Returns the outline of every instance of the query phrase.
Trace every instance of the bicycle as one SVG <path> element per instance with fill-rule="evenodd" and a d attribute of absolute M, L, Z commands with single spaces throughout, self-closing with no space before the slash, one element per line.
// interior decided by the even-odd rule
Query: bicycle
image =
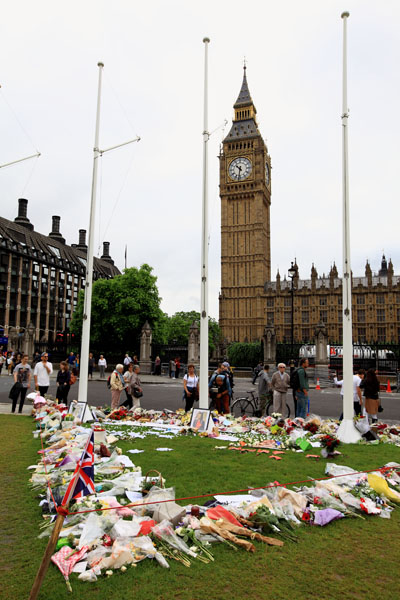
<path fill-rule="evenodd" d="M 250 390 L 245 393 L 250 394 L 251 398 L 249 396 L 238 398 L 232 403 L 231 408 L 231 412 L 235 417 L 246 416 L 260 417 L 261 415 L 259 400 L 258 396 L 256 396 L 254 390 Z M 266 413 L 269 417 L 273 412 L 273 401 L 272 396 L 268 401 L 266 407 Z M 289 418 L 291 413 L 290 406 L 286 403 L 286 414 L 283 418 Z"/>

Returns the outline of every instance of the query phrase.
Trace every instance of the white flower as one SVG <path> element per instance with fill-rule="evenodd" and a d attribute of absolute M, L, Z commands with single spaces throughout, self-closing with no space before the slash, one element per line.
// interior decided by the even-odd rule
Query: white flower
<path fill-rule="evenodd" d="M 109 577 L 113 575 L 113 571 L 111 570 L 107 570 L 105 573 L 106 576 Z"/>
<path fill-rule="evenodd" d="M 121 571 L 124 572 L 128 569 L 127 568 L 126 566 L 121 566 Z"/>

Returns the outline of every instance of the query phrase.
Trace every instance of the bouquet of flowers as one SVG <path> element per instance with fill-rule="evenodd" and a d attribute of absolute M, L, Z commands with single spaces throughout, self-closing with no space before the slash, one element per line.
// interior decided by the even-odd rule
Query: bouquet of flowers
<path fill-rule="evenodd" d="M 316 423 L 312 422 L 309 422 L 304 425 L 304 430 L 309 432 L 314 435 L 314 434 L 318 432 L 319 427 Z"/>
<path fill-rule="evenodd" d="M 114 420 L 121 420 L 127 417 L 127 412 L 128 412 L 126 408 L 122 407 L 120 407 L 112 412 L 109 416 L 108 418 Z"/>
<path fill-rule="evenodd" d="M 336 447 L 341 443 L 339 441 L 335 436 L 327 434 L 320 438 L 320 442 L 323 448 L 322 447 L 321 455 L 326 458 L 326 457 L 334 455 Z"/>

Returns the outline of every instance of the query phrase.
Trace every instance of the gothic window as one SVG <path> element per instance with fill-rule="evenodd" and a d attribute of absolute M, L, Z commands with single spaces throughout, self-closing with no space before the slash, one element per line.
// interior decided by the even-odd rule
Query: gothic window
<path fill-rule="evenodd" d="M 357 305 L 365 305 L 365 296 L 363 295 L 357 295 L 356 297 L 356 301 Z"/>
<path fill-rule="evenodd" d="M 342 323 L 343 319 L 343 315 L 342 310 L 339 310 L 338 313 L 338 322 L 341 323 Z"/>
<path fill-rule="evenodd" d="M 366 328 L 364 327 L 360 328 L 358 328 L 358 341 L 362 343 L 365 343 L 366 341 Z"/>
<path fill-rule="evenodd" d="M 386 327 L 379 327 L 378 326 L 377 331 L 378 342 L 385 342 L 386 340 Z"/>
<path fill-rule="evenodd" d="M 377 309 L 377 321 L 380 322 L 384 322 L 385 320 L 385 309 Z"/>
<path fill-rule="evenodd" d="M 302 340 L 303 342 L 307 342 L 309 340 L 310 336 L 309 329 L 307 328 L 303 328 L 302 331 Z"/>
<path fill-rule="evenodd" d="M 273 324 L 274 322 L 274 312 L 268 312 L 267 315 L 267 323 Z"/>
<path fill-rule="evenodd" d="M 291 297 L 289 296 L 290 297 L 285 297 L 284 300 L 284 306 L 287 307 L 291 307 Z"/>
<path fill-rule="evenodd" d="M 274 298 L 267 298 L 267 307 L 274 307 Z"/>
<path fill-rule="evenodd" d="M 287 325 L 287 323 L 291 323 L 291 313 L 290 311 L 286 311 L 284 314 L 284 321 Z"/>
<path fill-rule="evenodd" d="M 319 302 L 320 306 L 326 306 L 327 304 L 327 297 L 325 296 L 323 296 L 319 298 Z"/>
<path fill-rule="evenodd" d="M 309 306 L 309 298 L 308 296 L 306 297 L 302 297 L 301 301 L 301 305 L 305 307 L 305 306 Z"/>
<path fill-rule="evenodd" d="M 309 323 L 309 311 L 302 311 L 302 323 Z"/>
<path fill-rule="evenodd" d="M 385 302 L 384 294 L 378 293 L 380 294 L 376 294 L 376 304 L 384 304 Z"/>
<path fill-rule="evenodd" d="M 364 323 L 365 321 L 365 310 L 357 310 L 357 318 L 358 322 Z"/>
<path fill-rule="evenodd" d="M 320 313 L 320 321 L 326 324 L 328 319 L 327 315 L 327 311 L 325 310 L 321 310 Z"/>

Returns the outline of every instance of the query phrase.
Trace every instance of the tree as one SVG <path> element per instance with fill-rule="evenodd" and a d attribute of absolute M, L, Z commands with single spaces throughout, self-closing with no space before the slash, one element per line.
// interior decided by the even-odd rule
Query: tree
<path fill-rule="evenodd" d="M 157 277 L 152 274 L 152 267 L 144 263 L 139 269 L 134 267 L 125 269 L 123 274 L 111 279 L 100 279 L 93 283 L 90 345 L 96 350 L 115 350 L 123 353 L 130 349 L 137 349 L 139 344 L 139 335 L 146 319 L 155 330 L 165 318 L 160 308 L 161 301 L 156 283 Z M 76 309 L 73 315 L 70 327 L 71 332 L 80 336 L 82 327 L 83 305 L 84 295 L 81 291 Z"/>
<path fill-rule="evenodd" d="M 254 367 L 261 361 L 263 361 L 263 345 L 259 341 L 254 343 L 232 343 L 227 350 L 229 361 L 233 366 L 240 367 L 249 366 Z"/>
<path fill-rule="evenodd" d="M 181 311 L 176 313 L 170 317 L 166 316 L 166 320 L 164 324 L 164 334 L 166 341 L 160 342 L 158 343 L 166 343 L 175 345 L 185 345 L 188 343 L 189 329 L 193 322 L 196 322 L 200 328 L 200 313 L 196 311 L 185 312 Z M 218 323 L 215 319 L 209 317 L 209 350 L 211 351 L 215 349 L 219 342 L 220 338 L 220 331 Z"/>

